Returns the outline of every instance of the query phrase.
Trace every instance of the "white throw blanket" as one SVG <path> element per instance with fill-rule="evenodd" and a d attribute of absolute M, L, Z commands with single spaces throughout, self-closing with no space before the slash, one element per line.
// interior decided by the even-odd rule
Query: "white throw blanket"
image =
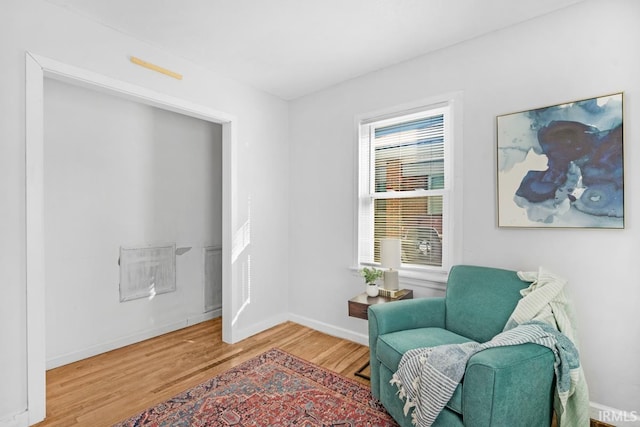
<path fill-rule="evenodd" d="M 555 358 L 556 387 L 555 406 L 560 426 L 580 427 L 589 425 L 588 408 L 588 394 L 577 350 L 573 343 L 575 339 L 571 309 L 563 291 L 565 281 L 541 269 L 538 273 L 519 273 L 520 279 L 534 282 L 521 292 L 523 296 L 506 325 L 505 330 L 490 341 L 482 344 L 474 342 L 410 350 L 404 354 L 390 384 L 398 385 L 400 398 L 406 399 L 404 410 L 405 414 L 413 407 L 412 422 L 420 427 L 429 427 L 450 399 L 463 376 L 468 359 L 474 354 L 487 348 L 531 342 L 546 346 L 554 352 Z"/>
<path fill-rule="evenodd" d="M 518 275 L 521 280 L 531 283 L 529 287 L 521 291 L 523 297 L 518 303 L 506 325 L 505 330 L 528 321 L 534 320 L 547 323 L 556 328 L 570 339 L 578 350 L 579 345 L 573 308 L 564 291 L 566 280 L 541 267 L 537 272 L 519 272 Z M 565 392 L 556 389 L 554 405 L 559 427 L 586 427 L 590 426 L 588 386 L 581 365 L 578 369 L 572 371 L 570 389 Z"/>

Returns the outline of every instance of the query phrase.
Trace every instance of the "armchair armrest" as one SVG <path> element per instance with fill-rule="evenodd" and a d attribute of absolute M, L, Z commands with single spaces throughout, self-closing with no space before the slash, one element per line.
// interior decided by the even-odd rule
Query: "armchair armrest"
<path fill-rule="evenodd" d="M 445 314 L 444 296 L 435 298 L 423 298 L 407 300 L 400 300 L 390 304 L 385 304 L 373 305 L 368 308 L 369 330 L 370 337 L 397 331 L 427 327 L 439 327 L 444 328 Z"/>
<path fill-rule="evenodd" d="M 373 397 L 380 398 L 379 370 L 381 364 L 377 359 L 377 352 L 376 343 L 379 335 L 404 330 L 428 327 L 444 327 L 445 313 L 444 297 L 437 297 L 395 301 L 394 303 L 373 305 L 368 308 L 369 347 L 370 353 L 371 385 Z"/>
<path fill-rule="evenodd" d="M 536 344 L 529 343 L 519 345 L 499 347 L 484 350 L 471 357 L 468 361 L 462 387 L 462 406 L 464 410 L 464 420 L 465 426 L 513 425 L 516 419 L 518 425 L 550 426 L 553 411 L 552 392 L 554 388 L 554 355 L 548 348 Z"/>

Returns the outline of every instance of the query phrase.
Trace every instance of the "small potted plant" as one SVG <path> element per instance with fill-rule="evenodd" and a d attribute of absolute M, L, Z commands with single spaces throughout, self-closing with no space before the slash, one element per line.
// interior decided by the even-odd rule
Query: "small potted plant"
<path fill-rule="evenodd" d="M 379 295 L 379 290 L 378 285 L 374 282 L 383 276 L 384 272 L 373 267 L 371 268 L 366 267 L 361 270 L 361 275 L 365 278 L 366 286 L 366 291 L 367 295 L 371 297 L 375 297 Z"/>

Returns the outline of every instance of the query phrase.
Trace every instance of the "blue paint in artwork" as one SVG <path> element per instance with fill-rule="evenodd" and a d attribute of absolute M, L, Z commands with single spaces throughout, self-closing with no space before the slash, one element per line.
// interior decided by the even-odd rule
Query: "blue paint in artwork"
<path fill-rule="evenodd" d="M 605 218 L 620 219 L 624 216 L 623 201 L 623 180 L 622 119 L 620 102 L 610 102 L 599 104 L 597 98 L 584 101 L 524 112 L 530 126 L 529 130 L 536 140 L 527 142 L 534 151 L 547 157 L 547 170 L 529 170 L 520 183 L 514 198 L 515 204 L 526 209 L 529 220 L 551 224 L 571 209 L 593 218 L 591 225 L 599 225 Z M 519 151 L 524 143 L 520 141 Z M 507 159 L 513 164 L 513 159 Z"/>
<path fill-rule="evenodd" d="M 622 129 L 621 125 L 609 131 L 600 131 L 596 128 L 582 123 L 570 121 L 553 121 L 538 131 L 538 138 L 542 151 L 548 158 L 547 171 L 528 171 L 516 193 L 516 195 L 532 203 L 556 200 L 558 190 L 562 189 L 569 179 L 570 167 L 578 166 L 582 178 L 575 185 L 580 185 L 584 189 L 578 197 L 571 188 L 566 192 L 566 196 L 575 208 L 582 212 L 596 216 L 623 217 L 622 193 L 623 189 Z M 575 168 L 571 172 L 576 175 Z"/>

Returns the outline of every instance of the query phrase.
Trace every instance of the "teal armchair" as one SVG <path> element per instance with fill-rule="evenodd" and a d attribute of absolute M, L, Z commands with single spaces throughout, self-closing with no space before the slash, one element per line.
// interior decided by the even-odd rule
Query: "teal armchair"
<path fill-rule="evenodd" d="M 405 416 L 403 410 L 405 402 L 397 396 L 397 387 L 390 382 L 403 354 L 410 349 L 475 341 L 480 343 L 488 341 L 502 331 L 521 296 L 519 291 L 529 285 L 518 278 L 516 272 L 486 267 L 459 265 L 451 268 L 445 297 L 403 300 L 388 304 L 372 305 L 368 310 L 371 380 L 372 395 L 379 399 L 393 418 L 403 427 L 411 427 L 411 413 Z M 505 427 L 531 426 L 540 427 L 551 425 L 553 410 L 554 372 L 554 355 L 548 348 L 531 343 L 483 350 L 469 358 L 464 376 L 447 405 L 435 421 L 434 426 Z"/>

